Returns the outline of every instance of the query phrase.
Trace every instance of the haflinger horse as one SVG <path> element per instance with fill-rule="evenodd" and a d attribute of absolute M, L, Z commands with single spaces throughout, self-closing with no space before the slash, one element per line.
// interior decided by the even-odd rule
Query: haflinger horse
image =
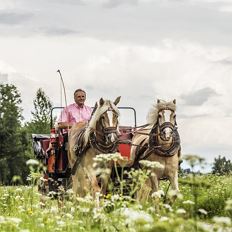
<path fill-rule="evenodd" d="M 118 123 L 119 111 L 116 105 L 120 102 L 120 96 L 113 102 L 102 98 L 97 102 L 93 111 L 92 116 L 88 124 L 84 123 L 78 123 L 71 128 L 69 135 L 69 150 L 68 154 L 69 164 L 71 168 L 72 172 L 72 178 L 73 190 L 76 195 L 83 197 L 89 193 L 95 196 L 96 192 L 106 193 L 108 183 L 110 176 L 110 172 L 108 177 L 101 178 L 99 182 L 99 176 L 94 167 L 93 166 L 94 162 L 94 158 L 99 154 L 113 153 L 117 151 L 119 132 Z"/>
<path fill-rule="evenodd" d="M 159 189 L 159 183 L 160 179 L 164 178 L 168 178 L 170 182 L 171 186 L 173 190 L 179 191 L 178 184 L 178 173 L 180 154 L 181 149 L 180 144 L 180 140 L 179 135 L 177 130 L 176 115 L 176 100 L 168 102 L 158 99 L 157 102 L 150 111 L 147 116 L 148 125 L 147 123 L 145 127 L 136 131 L 132 139 L 131 158 L 134 163 L 134 166 L 141 167 L 141 160 L 145 160 L 159 162 L 161 165 L 158 167 L 151 169 L 151 175 L 150 175 L 147 183 L 151 188 L 152 192 L 157 192 Z"/>

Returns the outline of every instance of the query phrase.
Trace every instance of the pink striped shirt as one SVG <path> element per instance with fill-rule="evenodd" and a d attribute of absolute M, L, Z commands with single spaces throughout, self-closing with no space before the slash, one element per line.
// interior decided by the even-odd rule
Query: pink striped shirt
<path fill-rule="evenodd" d="M 89 121 L 91 116 L 92 110 L 92 108 L 88 106 L 84 105 L 82 108 L 80 107 L 75 103 L 73 103 L 64 108 L 64 110 L 62 111 L 58 121 L 58 123 L 63 122 L 73 123 L 73 124 L 78 122 L 85 121 L 85 122 Z"/>

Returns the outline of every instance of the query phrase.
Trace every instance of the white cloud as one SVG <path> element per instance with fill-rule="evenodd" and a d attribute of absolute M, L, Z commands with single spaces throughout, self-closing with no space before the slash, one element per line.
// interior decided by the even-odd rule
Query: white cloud
<path fill-rule="evenodd" d="M 113 99 L 120 94 L 122 97 L 120 105 L 136 107 L 139 125 L 145 123 L 146 115 L 152 103 L 158 98 L 166 100 L 177 98 L 177 117 L 184 153 L 198 153 L 204 156 L 211 154 L 215 156 L 220 151 L 225 153 L 231 150 L 230 131 L 232 110 L 231 103 L 232 94 L 231 90 L 232 82 L 232 54 L 230 14 L 223 14 L 215 10 L 229 3 L 225 1 L 166 1 L 138 0 L 134 6 L 131 1 L 116 1 L 112 6 L 112 1 L 78 1 L 70 0 L 66 1 L 56 0 L 48 1 L 42 0 L 22 1 L 8 1 L 12 4 L 0 4 L 1 14 L 5 21 L 5 25 L 1 24 L 0 51 L 0 73 L 8 74 L 7 79 L 18 86 L 22 94 L 24 115 L 28 118 L 32 109 L 32 103 L 36 90 L 42 87 L 55 105 L 60 105 L 60 84 L 57 69 L 61 69 L 66 86 L 68 103 L 72 102 L 73 91 L 80 87 L 86 89 L 88 94 L 88 104 L 92 105 L 101 97 Z M 16 26 L 12 20 L 9 16 L 13 14 L 16 18 L 26 14 L 32 12 L 30 20 L 24 17 L 22 22 L 18 21 Z M 108 8 L 100 7 L 108 4 Z"/>
<path fill-rule="evenodd" d="M 221 12 L 232 13 L 232 4 L 228 5 L 225 5 L 220 7 L 219 9 Z"/>

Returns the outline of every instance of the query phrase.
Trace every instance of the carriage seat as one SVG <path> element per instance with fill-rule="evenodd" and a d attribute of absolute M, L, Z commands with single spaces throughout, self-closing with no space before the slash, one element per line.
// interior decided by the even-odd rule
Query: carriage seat
<path fill-rule="evenodd" d="M 129 126 L 120 126 L 119 128 L 120 134 L 119 138 L 120 142 L 118 147 L 118 151 L 120 152 L 122 156 L 128 160 L 130 159 L 130 152 L 131 142 L 133 134 L 133 127 Z"/>

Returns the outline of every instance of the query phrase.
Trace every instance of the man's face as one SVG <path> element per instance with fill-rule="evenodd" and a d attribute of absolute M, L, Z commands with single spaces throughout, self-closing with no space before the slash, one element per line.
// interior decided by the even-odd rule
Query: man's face
<path fill-rule="evenodd" d="M 86 96 L 85 92 L 81 91 L 77 91 L 74 96 L 74 99 L 77 105 L 81 107 L 83 106 L 86 98 Z"/>

